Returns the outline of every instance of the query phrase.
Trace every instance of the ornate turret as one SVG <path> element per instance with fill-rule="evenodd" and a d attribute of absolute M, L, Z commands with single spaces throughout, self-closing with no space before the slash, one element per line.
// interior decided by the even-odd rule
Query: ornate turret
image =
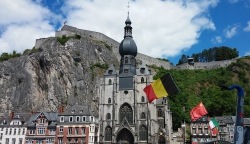
<path fill-rule="evenodd" d="M 119 52 L 121 56 L 120 64 L 119 77 L 119 85 L 120 90 L 125 90 L 134 89 L 133 79 L 135 74 L 136 74 L 136 60 L 135 58 L 137 54 L 137 47 L 135 42 L 133 39 L 132 35 L 132 31 L 131 22 L 129 18 L 129 13 L 128 16 L 125 22 L 126 26 L 124 28 L 124 38 L 120 44 L 119 48 Z"/>

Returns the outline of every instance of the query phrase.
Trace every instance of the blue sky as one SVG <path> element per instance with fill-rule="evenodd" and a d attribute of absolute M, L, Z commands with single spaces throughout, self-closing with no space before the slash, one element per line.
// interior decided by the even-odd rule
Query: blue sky
<path fill-rule="evenodd" d="M 154 57 L 159 57 L 168 59 L 176 65 L 182 54 L 191 56 L 194 53 L 202 52 L 203 49 L 208 49 L 217 46 L 226 46 L 238 49 L 240 56 L 250 55 L 250 0 L 163 0 L 165 1 L 157 0 L 152 1 L 146 0 L 136 0 L 132 1 L 126 0 L 36 0 L 11 0 L 13 1 L 1 0 L 0 5 L 0 53 L 5 52 L 11 53 L 14 50 L 21 53 L 26 49 L 31 49 L 35 44 L 35 39 L 54 36 L 56 30 L 60 30 L 66 20 L 68 25 L 83 29 L 101 32 L 120 42 L 123 38 L 123 33 L 124 23 L 126 19 L 128 10 L 127 5 L 130 1 L 130 18 L 132 22 L 133 32 L 133 37 L 136 43 L 139 52 Z"/>

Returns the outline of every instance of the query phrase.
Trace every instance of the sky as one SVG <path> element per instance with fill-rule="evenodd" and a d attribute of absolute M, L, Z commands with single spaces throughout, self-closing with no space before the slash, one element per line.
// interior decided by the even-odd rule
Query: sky
<path fill-rule="evenodd" d="M 199 53 L 206 49 L 214 47 L 225 46 L 236 48 L 239 52 L 239 56 L 250 55 L 250 0 L 10 0 L 0 0 L 0 54 L 4 52 L 10 53 L 14 50 L 22 54 L 25 49 L 31 49 L 35 44 L 36 39 L 55 36 L 55 32 L 61 29 L 65 22 L 68 25 L 82 29 L 100 32 L 119 42 L 123 41 L 125 21 L 129 13 L 130 20 L 132 21 L 133 33 L 133 38 L 137 45 L 138 52 L 147 55 L 157 58 L 165 58 L 176 65 L 183 54 L 190 56 L 194 53 Z M 128 2 L 130 7 L 128 8 Z"/>

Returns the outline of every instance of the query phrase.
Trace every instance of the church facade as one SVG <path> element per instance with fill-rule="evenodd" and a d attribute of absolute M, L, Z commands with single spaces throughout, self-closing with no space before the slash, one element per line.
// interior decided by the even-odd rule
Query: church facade
<path fill-rule="evenodd" d="M 125 22 L 126 25 L 124 29 L 124 38 L 119 47 L 119 52 L 121 56 L 120 65 L 120 69 L 118 70 L 112 65 L 108 68 L 102 78 L 102 82 L 99 89 L 99 142 L 104 144 L 107 143 L 136 143 L 141 144 L 146 143 L 169 144 L 173 143 L 172 136 L 172 115 L 168 103 L 167 98 L 158 99 L 153 101 L 152 103 L 148 103 L 147 97 L 143 90 L 148 85 L 153 82 L 153 75 L 144 62 L 143 64 L 137 66 L 136 63 L 137 47 L 132 37 L 132 30 L 131 23 L 129 16 Z"/>

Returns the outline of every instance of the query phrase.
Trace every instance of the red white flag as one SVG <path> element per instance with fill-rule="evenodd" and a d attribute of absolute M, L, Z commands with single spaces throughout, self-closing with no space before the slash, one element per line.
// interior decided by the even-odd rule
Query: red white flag
<path fill-rule="evenodd" d="M 200 118 L 208 113 L 202 102 L 199 103 L 199 104 L 190 111 L 190 115 L 193 122 L 194 121 Z"/>

